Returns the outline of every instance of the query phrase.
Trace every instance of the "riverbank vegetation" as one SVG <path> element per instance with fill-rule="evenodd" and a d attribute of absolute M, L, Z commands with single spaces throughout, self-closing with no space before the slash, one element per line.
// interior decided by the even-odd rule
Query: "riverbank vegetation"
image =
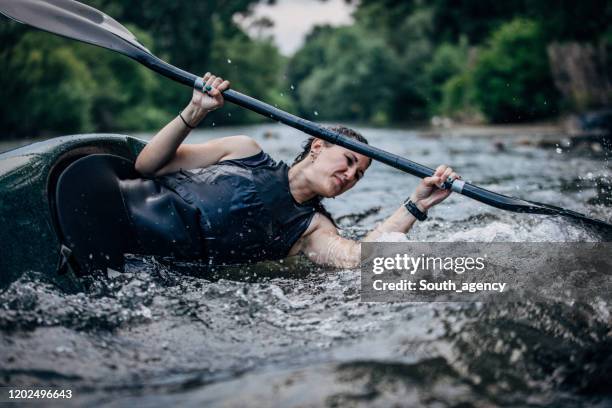
<path fill-rule="evenodd" d="M 604 0 L 555 2 L 514 0 L 506 2 L 437 0 L 430 2 L 417 1 L 361 0 L 357 5 L 352 26 L 313 28 L 299 52 L 289 58 L 281 55 L 262 25 L 257 38 L 247 36 L 234 16 L 248 12 L 257 0 L 155 2 L 144 0 L 136 7 L 119 0 L 85 0 L 125 24 L 154 53 L 175 65 L 195 73 L 211 71 L 230 79 L 235 89 L 313 120 L 355 121 L 377 125 L 425 121 L 434 116 L 446 116 L 465 122 L 515 123 L 555 117 L 563 113 L 607 106 L 612 102 L 612 5 Z M 0 23 L 0 71 L 2 138 L 33 136 L 54 133 L 137 131 L 157 128 L 177 113 L 190 97 L 185 88 L 155 74 L 123 56 L 33 30 L 3 19 Z M 216 125 L 250 123 L 264 119 L 230 104 L 207 120 Z"/>
<path fill-rule="evenodd" d="M 421 1 L 362 0 L 357 8 L 353 27 L 320 28 L 312 32 L 305 45 L 289 62 L 289 78 L 297 87 L 297 104 L 301 114 L 311 118 L 315 100 L 320 102 L 319 117 L 326 119 L 359 120 L 384 123 L 418 121 L 437 115 L 449 116 L 462 121 L 501 123 L 515 123 L 554 117 L 565 111 L 581 110 L 608 105 L 612 102 L 612 11 L 611 3 L 603 1 L 566 2 L 526 1 L 491 2 L 474 0 L 455 2 L 449 0 Z M 571 44 L 583 51 L 572 58 L 562 47 Z"/>

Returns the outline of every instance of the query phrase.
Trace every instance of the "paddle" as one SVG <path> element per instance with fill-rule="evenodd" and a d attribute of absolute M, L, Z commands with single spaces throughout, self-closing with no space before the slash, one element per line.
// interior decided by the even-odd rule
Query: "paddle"
<path fill-rule="evenodd" d="M 156 57 L 139 42 L 133 34 L 115 20 L 94 8 L 72 0 L 0 0 L 0 13 L 16 21 L 53 33 L 109 49 L 127 55 L 149 68 L 171 79 L 188 86 L 202 90 L 203 82 L 201 78 L 171 65 Z M 435 170 L 399 156 L 341 135 L 313 122 L 300 118 L 243 94 L 230 89 L 223 93 L 225 100 L 300 130 L 306 133 L 359 153 L 403 171 L 422 178 L 432 176 Z M 612 233 L 612 225 L 576 212 L 553 206 L 506 196 L 464 182 L 460 180 L 447 184 L 453 191 L 494 207 L 514 212 L 563 216 L 591 225 L 599 227 Z"/>

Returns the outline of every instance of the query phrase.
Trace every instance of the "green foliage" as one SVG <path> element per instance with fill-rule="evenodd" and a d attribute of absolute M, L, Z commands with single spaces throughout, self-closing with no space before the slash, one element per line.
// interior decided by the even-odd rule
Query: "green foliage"
<path fill-rule="evenodd" d="M 407 16 L 422 8 L 429 8 L 432 12 L 433 24 L 436 29 L 432 33 L 432 40 L 437 44 L 448 42 L 455 43 L 465 36 L 471 44 L 480 44 L 486 41 L 488 37 L 504 23 L 520 17 L 532 20 L 539 23 L 547 41 L 593 41 L 601 33 L 610 27 L 612 16 L 612 4 L 606 0 L 592 0 L 579 2 L 566 0 L 559 1 L 539 0 L 507 0 L 503 1 L 487 0 L 431 0 L 426 2 L 421 0 L 361 0 L 356 15 L 358 22 L 378 31 L 391 33 L 399 27 Z M 396 41 L 400 42 L 405 37 L 397 36 Z"/>
<path fill-rule="evenodd" d="M 73 46 L 64 40 L 41 33 L 31 31 L 19 36 L 14 47 L 3 48 L 0 52 L 0 87 L 3 91 L 3 96 L 0 100 L 0 121 L 5 136 L 11 137 L 36 134 L 41 129 L 53 129 L 59 132 L 72 132 L 92 129 L 91 108 L 93 103 L 92 92 L 95 87 L 87 66 L 76 54 Z"/>
<path fill-rule="evenodd" d="M 378 122 L 387 121 L 386 113 L 390 110 L 397 74 L 394 70 L 397 65 L 392 54 L 381 39 L 369 36 L 364 32 L 356 28 L 340 28 L 321 30 L 316 38 L 300 51 L 293 60 L 288 73 L 291 83 L 300 82 L 297 91 L 297 97 L 301 113 L 310 119 L 371 121 L 375 118 Z M 318 55 L 317 64 L 313 64 L 312 55 Z M 299 82 L 299 78 L 307 71 L 307 76 Z"/>
<path fill-rule="evenodd" d="M 587 41 L 610 50 L 612 6 L 604 0 L 595 0 L 583 3 L 513 0 L 502 2 L 475 0 L 456 2 L 445 0 L 422 1 L 360 0 L 354 15 L 355 23 L 350 27 L 315 27 L 308 36 L 303 47 L 290 59 L 283 57 L 269 40 L 248 38 L 234 22 L 235 12 L 246 13 L 258 0 L 161 1 L 144 0 L 137 3 L 121 0 L 83 0 L 104 11 L 129 28 L 155 54 L 181 68 L 199 74 L 211 71 L 231 80 L 233 88 L 279 107 L 316 120 L 362 121 L 379 124 L 427 119 L 430 115 L 445 114 L 461 118 L 485 115 L 491 121 L 500 122 L 532 120 L 557 114 L 558 97 L 552 84 L 545 47 L 552 41 Z M 2 19 L 0 23 L 0 84 L 3 94 L 0 104 L 0 122 L 4 137 L 37 136 L 42 132 L 69 133 L 92 131 L 152 130 L 161 126 L 189 101 L 190 90 L 150 71 L 131 60 L 108 51 L 62 39 Z M 225 108 L 211 115 L 209 120 L 218 124 L 247 123 L 265 119 L 228 103 Z"/>
<path fill-rule="evenodd" d="M 0 68 L 3 74 L 0 78 L 3 95 L 0 105 L 0 122 L 4 137 L 37 136 L 43 133 L 73 133 L 93 131 L 119 131 L 150 130 L 159 128 L 190 100 L 191 90 L 156 74 L 130 59 L 112 52 L 40 32 L 3 19 L 0 23 Z M 104 11 L 128 27 L 145 46 L 162 58 L 186 70 L 200 74 L 211 71 L 230 79 L 234 88 L 287 109 L 292 109 L 292 100 L 280 94 L 285 87 L 282 75 L 286 61 L 269 41 L 250 40 L 233 22 L 232 17 L 237 12 L 245 11 L 255 0 L 215 0 L 200 2 L 181 0 L 173 2 L 141 1 L 136 8 L 131 2 L 115 0 L 86 0 L 85 2 Z M 210 119 L 222 123 L 243 123 L 261 119 L 254 114 L 233 106 L 228 106 Z"/>
<path fill-rule="evenodd" d="M 451 77 L 442 85 L 442 100 L 437 111 L 442 114 L 464 122 L 483 122 L 482 113 L 476 101 L 475 91 L 475 87 L 473 83 L 473 76 L 469 70 L 466 70 Z"/>
<path fill-rule="evenodd" d="M 448 94 L 445 98 L 451 98 L 444 103 L 454 104 L 456 99 L 458 90 L 466 86 L 465 81 L 454 80 L 452 85 L 447 85 L 447 81 L 462 74 L 467 66 L 469 49 L 465 36 L 457 46 L 449 43 L 443 43 L 437 48 L 430 62 L 425 65 L 425 75 L 426 85 L 429 90 L 429 112 L 434 113 L 438 113 L 445 110 L 443 100 L 448 92 L 453 93 L 452 97 Z"/>
<path fill-rule="evenodd" d="M 460 121 L 475 122 L 481 121 L 482 117 L 475 98 L 475 86 L 473 80 L 473 68 L 470 62 L 472 52 L 464 36 L 458 45 L 445 43 L 438 47 L 432 61 L 428 66 L 427 70 L 431 85 L 432 95 L 430 109 L 431 114 L 449 116 Z"/>
<path fill-rule="evenodd" d="M 304 45 L 289 62 L 288 73 L 289 82 L 297 88 L 295 94 L 299 113 L 313 119 L 316 110 L 319 119 L 327 119 L 386 122 L 391 121 L 405 121 L 423 117 L 427 110 L 429 93 L 424 75 L 424 68 L 433 51 L 433 45 L 428 39 L 427 34 L 431 28 L 430 13 L 426 10 L 419 10 L 404 21 L 397 29 L 397 36 L 390 31 L 377 32 L 366 24 L 340 28 L 320 27 L 313 31 Z M 404 41 L 396 41 L 405 34 Z M 364 93 L 364 86 L 368 86 L 368 91 Z M 404 46 L 407 41 L 411 47 Z"/>
<path fill-rule="evenodd" d="M 392 120 L 418 119 L 434 114 L 444 113 L 462 117 L 480 116 L 483 110 L 492 121 L 524 121 L 549 116 L 557 112 L 558 98 L 551 82 L 545 47 L 550 41 L 588 41 L 597 43 L 610 29 L 612 6 L 604 0 L 596 0 L 583 3 L 512 0 L 502 2 L 475 0 L 456 2 L 445 0 L 421 1 L 361 0 L 355 14 L 356 25 L 367 30 L 369 36 L 381 37 L 394 54 L 400 75 L 394 90 L 392 109 L 389 113 Z M 500 27 L 512 20 L 530 21 L 537 26 L 535 30 L 527 24 L 516 23 L 499 35 Z M 479 47 L 483 54 L 475 73 L 473 58 L 468 58 Z M 519 39 L 526 36 L 526 42 Z M 302 62 L 301 67 L 309 65 Z"/>
<path fill-rule="evenodd" d="M 428 8 L 419 8 L 398 24 L 397 29 L 400 34 L 399 40 L 395 46 L 400 76 L 394 87 L 395 91 L 391 114 L 392 118 L 397 121 L 412 121 L 426 119 L 431 101 L 431 89 L 425 66 L 433 57 L 435 50 L 435 45 L 431 40 L 431 34 L 433 30 L 432 11 Z"/>
<path fill-rule="evenodd" d="M 234 24 L 232 18 L 235 13 L 247 10 L 250 5 L 258 0 L 209 0 L 205 1 L 179 0 L 170 1 L 142 0 L 136 3 L 123 0 L 86 0 L 88 4 L 106 12 L 124 25 L 129 24 L 130 28 L 137 27 L 149 33 L 154 40 L 154 44 L 151 48 L 159 57 L 184 70 L 198 74 L 213 71 L 218 62 L 213 55 L 216 43 L 241 33 L 240 29 Z M 186 103 L 190 95 L 184 86 L 158 78 L 160 85 L 155 94 L 154 101 L 156 108 L 166 112 L 172 117 Z"/>
<path fill-rule="evenodd" d="M 335 35 L 336 29 L 329 26 L 316 26 L 305 39 L 305 43 L 288 62 L 287 71 L 288 83 L 295 88 L 290 90 L 296 91 L 296 87 L 308 77 L 314 69 L 327 63 L 327 45 Z M 300 113 L 302 107 L 299 105 Z M 295 92 L 291 93 L 295 96 Z"/>
<path fill-rule="evenodd" d="M 286 88 L 282 75 L 286 60 L 269 40 L 255 40 L 251 39 L 241 32 L 236 32 L 229 36 L 216 35 L 217 40 L 212 47 L 210 71 L 229 79 L 232 87 L 255 98 L 263 100 L 282 109 L 291 109 L 293 101 L 282 91 Z M 261 116 L 234 105 L 227 104 L 223 109 L 211 115 L 211 119 L 217 124 L 244 123 L 266 120 Z M 215 32 L 220 34 L 223 29 L 222 23 L 218 20 L 215 24 Z"/>
<path fill-rule="evenodd" d="M 492 34 L 490 41 L 480 54 L 473 72 L 473 83 L 476 101 L 483 113 L 494 122 L 513 122 L 530 120 L 550 116 L 556 112 L 557 95 L 552 81 L 545 48 L 544 38 L 537 23 L 527 20 L 517 19 L 505 24 Z"/>
<path fill-rule="evenodd" d="M 7 136 L 37 135 L 46 130 L 56 133 L 73 133 L 95 131 L 142 130 L 160 126 L 163 122 L 160 114 L 152 107 L 145 109 L 145 105 L 152 106 L 152 95 L 159 86 L 159 77 L 145 68 L 127 58 L 105 50 L 28 29 L 19 36 L 15 44 L 2 50 L 0 68 L 4 74 L 0 80 L 6 96 L 2 101 L 0 121 Z M 141 117 L 141 112 L 147 112 L 147 116 Z"/>
<path fill-rule="evenodd" d="M 471 44 L 476 44 L 484 42 L 492 32 L 505 22 L 525 13 L 530 7 L 525 0 L 507 0 L 503 1 L 483 0 L 464 0 L 460 2 L 449 0 L 434 0 L 433 8 L 435 12 L 434 18 L 435 24 L 440 29 L 435 33 L 436 41 L 445 42 L 456 42 L 462 37 L 466 37 Z"/>
<path fill-rule="evenodd" d="M 91 112 L 93 119 L 95 131 L 105 132 L 121 130 L 145 130 L 160 126 L 166 118 L 160 121 L 163 116 L 159 110 L 155 108 L 154 95 L 158 93 L 165 80 L 143 66 L 135 63 L 130 59 L 123 56 L 100 48 L 78 43 L 73 43 L 76 55 L 87 68 L 94 87 L 91 92 L 92 103 Z M 134 27 L 128 27 L 144 44 L 149 45 L 152 41 L 146 33 Z M 144 116 L 140 116 L 144 112 L 148 113 Z"/>

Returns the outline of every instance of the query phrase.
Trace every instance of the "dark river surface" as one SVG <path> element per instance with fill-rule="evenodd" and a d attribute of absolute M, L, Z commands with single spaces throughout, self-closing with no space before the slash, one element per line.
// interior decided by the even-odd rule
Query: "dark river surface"
<path fill-rule="evenodd" d="M 511 303 L 360 303 L 360 270 L 321 269 L 302 259 L 245 267 L 238 267 L 205 274 L 195 265 L 172 263 L 162 259 L 130 257 L 126 273 L 89 281 L 86 292 L 68 295 L 40 282 L 35 273 L 22 278 L 0 294 L 0 386 L 47 386 L 72 389 L 74 398 L 45 405 L 72 406 L 338 406 L 515 407 L 529 406 L 612 407 L 612 324 L 610 296 L 581 303 L 571 298 L 538 303 L 527 300 Z M 443 162 L 451 165 L 467 180 L 493 191 L 570 208 L 610 222 L 612 218 L 610 184 L 612 168 L 604 154 L 561 146 L 538 147 L 519 142 L 522 136 L 502 138 L 503 150 L 494 137 L 438 136 L 403 130 L 357 128 L 375 145 L 434 168 Z M 574 242 L 602 240 L 595 233 L 561 219 L 504 212 L 455 194 L 430 212 L 430 219 L 406 234 L 388 234 L 387 241 Z M 359 238 L 392 213 L 416 186 L 419 180 L 376 162 L 352 191 L 325 203 L 348 237 Z M 274 159 L 291 161 L 305 136 L 294 130 L 274 124 L 241 128 L 227 128 L 195 133 L 188 139 L 191 143 L 232 134 L 252 135 Z"/>

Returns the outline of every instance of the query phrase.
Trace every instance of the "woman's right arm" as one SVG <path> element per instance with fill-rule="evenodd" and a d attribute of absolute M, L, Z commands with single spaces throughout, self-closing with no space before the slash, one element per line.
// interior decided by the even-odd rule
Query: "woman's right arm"
<path fill-rule="evenodd" d="M 205 167 L 225 159 L 246 157 L 256 154 L 261 150 L 254 140 L 246 136 L 234 136 L 217 139 L 201 144 L 182 145 L 182 143 L 191 130 L 190 126 L 195 128 L 208 113 L 222 106 L 224 102 L 222 92 L 229 88 L 229 82 L 208 73 L 203 78 L 206 85 L 210 87 L 207 94 L 194 89 L 192 100 L 182 112 L 182 118 L 177 116 L 155 135 L 138 156 L 134 167 L 139 173 L 149 176 L 157 176 L 178 171 L 180 169 L 188 169 Z M 189 125 L 188 127 L 183 118 Z"/>
<path fill-rule="evenodd" d="M 358 267 L 361 261 L 361 249 L 360 242 L 344 238 L 339 235 L 337 229 L 328 218 L 319 214 L 318 222 L 309 234 L 302 237 L 298 242 L 294 253 L 301 251 L 309 257 L 315 263 L 349 268 Z M 451 194 L 452 190 L 442 188 L 443 182 L 449 178 L 454 179 L 460 178 L 451 168 L 445 165 L 441 165 L 436 170 L 433 176 L 424 178 L 410 198 L 417 206 L 423 212 L 443 201 Z M 384 232 L 396 232 L 405 233 L 415 224 L 416 218 L 402 204 L 397 211 L 364 237 L 361 242 L 375 242 Z"/>

